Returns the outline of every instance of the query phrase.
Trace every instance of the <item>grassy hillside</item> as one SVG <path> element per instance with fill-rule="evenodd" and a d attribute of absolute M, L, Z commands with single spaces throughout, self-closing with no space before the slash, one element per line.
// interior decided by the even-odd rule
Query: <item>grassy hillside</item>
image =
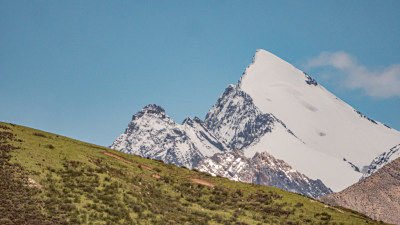
<path fill-rule="evenodd" d="M 0 224 L 378 224 L 374 221 L 362 214 L 342 208 L 334 208 L 309 198 L 275 188 L 231 181 L 220 177 L 213 177 L 207 174 L 178 167 L 158 161 L 125 154 L 117 151 L 30 128 L 0 122 Z"/>

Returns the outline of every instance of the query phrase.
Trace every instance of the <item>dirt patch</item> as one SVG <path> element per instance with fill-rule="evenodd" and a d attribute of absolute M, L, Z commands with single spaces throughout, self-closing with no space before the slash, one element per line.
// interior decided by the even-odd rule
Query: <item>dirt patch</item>
<path fill-rule="evenodd" d="M 215 185 L 208 181 L 201 179 L 194 178 L 190 178 L 189 180 L 195 183 L 201 184 L 207 186 L 208 186 L 213 188 Z"/>
<path fill-rule="evenodd" d="M 127 160 L 121 157 L 114 154 L 108 152 L 104 152 L 104 154 L 115 158 L 120 160 L 129 164 L 133 164 L 133 162 Z"/>
<path fill-rule="evenodd" d="M 104 152 L 104 154 L 112 157 L 122 161 L 129 164 L 132 164 L 140 166 L 145 169 L 149 170 L 153 170 L 151 168 L 145 165 L 130 161 L 123 158 L 119 156 L 109 152 Z"/>
<path fill-rule="evenodd" d="M 157 179 L 161 178 L 161 176 L 157 174 L 152 174 L 152 178 L 153 177 Z"/>

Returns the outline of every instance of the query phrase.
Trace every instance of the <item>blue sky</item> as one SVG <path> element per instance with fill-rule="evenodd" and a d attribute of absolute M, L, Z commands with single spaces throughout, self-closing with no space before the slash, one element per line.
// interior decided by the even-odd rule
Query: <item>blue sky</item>
<path fill-rule="evenodd" d="M 10 122 L 56 133 L 89 142 L 107 146 L 123 131 L 133 115 L 146 105 L 153 103 L 161 105 L 172 118 L 181 123 L 186 116 L 203 118 L 229 83 L 236 83 L 242 73 L 251 61 L 256 49 L 262 48 L 277 55 L 316 78 L 325 87 L 357 109 L 372 118 L 400 130 L 400 96 L 396 85 L 400 80 L 398 68 L 400 61 L 400 1 L 219 1 L 0 1 L 0 121 Z M 333 60 L 339 53 L 346 60 L 348 67 L 343 68 Z M 362 82 L 355 84 L 354 80 L 365 73 L 353 74 L 354 71 L 365 71 L 368 76 L 361 78 Z M 378 86 L 373 84 L 388 76 L 387 82 L 379 82 Z"/>

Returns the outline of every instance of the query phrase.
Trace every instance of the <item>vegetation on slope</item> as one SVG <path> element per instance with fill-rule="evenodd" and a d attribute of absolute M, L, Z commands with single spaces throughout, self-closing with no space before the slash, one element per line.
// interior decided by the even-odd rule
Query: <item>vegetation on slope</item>
<path fill-rule="evenodd" d="M 0 224 L 379 224 L 362 214 L 342 208 L 335 208 L 306 197 L 271 187 L 231 181 L 220 177 L 213 177 L 208 174 L 179 167 L 159 161 L 126 154 L 106 148 L 25 127 L 0 122 L 0 145 L 1 149 L 0 170 Z"/>

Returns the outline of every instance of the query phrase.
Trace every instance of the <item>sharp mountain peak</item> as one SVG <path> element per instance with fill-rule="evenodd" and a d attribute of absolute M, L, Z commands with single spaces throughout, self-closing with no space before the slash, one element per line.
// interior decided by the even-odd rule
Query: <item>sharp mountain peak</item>
<path fill-rule="evenodd" d="M 252 62 L 246 69 L 243 73 L 238 82 L 238 86 L 241 87 L 243 86 L 243 79 L 252 80 L 252 82 L 260 82 L 262 83 L 266 81 L 270 83 L 283 84 L 289 84 L 294 85 L 305 84 L 317 86 L 318 84 L 313 78 L 304 72 L 298 69 L 294 66 L 288 62 L 274 54 L 265 50 L 261 49 L 257 49 L 255 54 L 254 54 Z M 247 78 L 248 74 L 251 74 L 249 79 Z"/>

